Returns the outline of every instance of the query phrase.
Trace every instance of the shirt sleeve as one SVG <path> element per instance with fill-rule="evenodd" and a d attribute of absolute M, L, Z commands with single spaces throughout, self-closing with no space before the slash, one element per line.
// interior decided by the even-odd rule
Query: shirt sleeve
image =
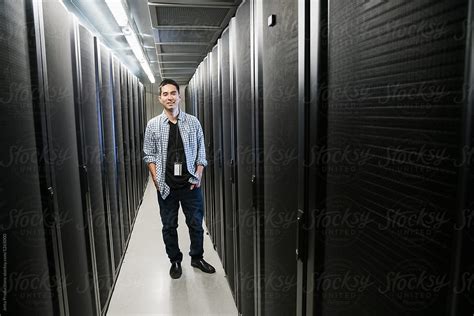
<path fill-rule="evenodd" d="M 150 121 L 147 125 L 145 132 L 143 150 L 144 154 L 144 158 L 143 159 L 146 164 L 151 163 L 156 163 L 156 154 L 157 156 L 155 141 L 155 132 L 151 125 Z"/>
<path fill-rule="evenodd" d="M 197 130 L 197 147 L 198 145 L 197 152 L 197 156 L 196 165 L 201 165 L 205 167 L 207 166 L 204 137 L 202 129 L 199 121 L 196 118 Z"/>

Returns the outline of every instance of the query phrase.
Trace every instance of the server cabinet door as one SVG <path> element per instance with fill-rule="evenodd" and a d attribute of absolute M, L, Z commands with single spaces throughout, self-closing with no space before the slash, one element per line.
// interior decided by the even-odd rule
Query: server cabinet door
<path fill-rule="evenodd" d="M 134 218 L 133 213 L 132 183 L 131 159 L 130 154 L 130 139 L 129 116 L 129 111 L 128 88 L 128 82 L 127 78 L 128 71 L 123 65 L 121 68 L 121 106 L 123 134 L 124 154 L 125 180 L 127 195 L 127 209 L 126 216 L 128 220 L 128 226 L 131 227 Z"/>
<path fill-rule="evenodd" d="M 185 96 L 185 112 L 190 114 L 194 115 L 192 111 L 192 99 L 191 93 L 192 95 L 192 90 L 190 87 L 191 83 L 189 83 L 184 92 Z"/>
<path fill-rule="evenodd" d="M 286 315 L 294 314 L 296 310 L 296 261 L 295 256 L 297 204 L 297 166 L 298 140 L 297 136 L 298 116 L 297 108 L 298 92 L 298 31 L 296 22 L 298 18 L 297 1 L 262 1 L 261 13 L 258 8 L 255 25 L 262 26 L 262 34 L 260 40 L 257 36 L 258 48 L 256 57 L 262 88 L 257 87 L 263 102 L 262 116 L 263 126 L 255 132 L 263 134 L 257 136 L 263 143 L 263 180 L 263 201 L 263 224 L 258 227 L 264 230 L 258 234 L 263 237 L 263 248 L 259 253 L 264 257 L 260 269 L 264 271 L 261 297 L 262 313 Z M 276 23 L 270 27 L 267 23 L 267 18 L 273 14 L 276 15 Z"/>
<path fill-rule="evenodd" d="M 138 206 L 142 199 L 142 171 L 141 167 L 142 165 L 140 157 L 141 149 L 142 148 L 140 140 L 141 127 L 140 123 L 139 112 L 139 90 L 138 79 L 135 77 L 133 77 L 133 102 L 134 106 L 133 110 L 134 122 L 134 134 L 135 154 L 134 158 L 136 169 L 136 184 L 137 206 L 137 213 L 138 211 Z"/>
<path fill-rule="evenodd" d="M 130 154 L 131 180 L 131 184 L 132 212 L 132 223 L 135 219 L 138 202 L 137 195 L 137 182 L 136 161 L 135 134 L 136 136 L 135 123 L 135 117 L 134 113 L 135 109 L 134 96 L 134 87 L 132 74 L 129 72 L 127 72 L 128 101 L 128 115 L 129 137 Z"/>
<path fill-rule="evenodd" d="M 146 126 L 146 115 L 145 117 L 146 112 L 145 97 L 144 90 L 144 86 L 139 82 L 139 108 L 138 106 L 139 114 L 139 145 L 137 149 L 138 155 L 137 159 L 137 163 L 140 167 L 141 172 L 140 195 L 141 199 L 143 198 L 143 194 L 145 190 L 146 186 L 146 179 L 147 171 L 144 164 L 142 160 L 142 150 L 144 143 L 144 133 Z"/>
<path fill-rule="evenodd" d="M 212 146 L 213 142 L 212 137 L 212 111 L 210 106 L 211 102 L 210 77 L 211 77 L 209 64 L 210 62 L 210 58 L 208 54 L 205 58 L 202 64 L 202 69 L 203 105 L 202 104 L 203 110 L 202 125 L 204 136 L 206 151 L 206 155 L 208 163 L 204 177 L 204 193 L 206 210 L 205 215 L 206 225 L 209 231 L 211 239 L 215 247 L 215 220 L 213 196 L 213 167 L 214 163 L 213 158 L 213 150 Z"/>
<path fill-rule="evenodd" d="M 235 286 L 234 277 L 235 259 L 234 252 L 237 247 L 235 241 L 234 234 L 236 229 L 234 219 L 235 210 L 233 202 L 233 188 L 235 181 L 234 176 L 234 171 L 235 161 L 232 156 L 233 148 L 233 140 L 232 133 L 234 126 L 231 113 L 233 110 L 233 105 L 231 108 L 231 97 L 230 84 L 231 80 L 230 73 L 229 46 L 229 31 L 227 28 L 222 35 L 222 39 L 220 43 L 220 55 L 219 62 L 221 70 L 221 78 L 220 78 L 222 101 L 222 139 L 223 187 L 222 187 L 224 198 L 223 211 L 224 209 L 223 219 L 225 247 L 225 254 L 224 267 L 226 271 L 231 289 L 235 296 Z"/>
<path fill-rule="evenodd" d="M 319 149 L 327 148 L 326 140 L 327 132 L 327 71 L 328 7 L 328 1 L 308 2 L 301 0 L 299 4 L 299 57 L 299 78 L 298 82 L 299 104 L 298 108 L 299 116 L 299 152 L 298 193 L 297 243 L 298 277 L 297 283 L 298 289 L 297 315 L 313 315 L 320 298 L 315 293 L 314 274 L 319 272 L 316 259 L 324 257 L 324 247 L 323 240 L 316 238 L 317 228 L 316 221 L 321 219 L 318 210 L 325 209 L 326 187 L 326 165 L 320 160 L 314 158 Z"/>
<path fill-rule="evenodd" d="M 215 212 L 216 246 L 218 254 L 223 262 L 225 261 L 224 250 L 225 246 L 224 231 L 224 211 L 223 206 L 224 202 L 223 189 L 223 175 L 222 170 L 223 166 L 222 159 L 222 108 L 220 78 L 221 74 L 219 64 L 219 49 L 217 44 L 213 49 L 210 61 L 211 69 L 212 112 L 213 114 L 212 120 L 213 130 L 213 143 L 214 179 L 213 183 Z"/>
<path fill-rule="evenodd" d="M 59 228 L 61 232 L 61 242 L 63 251 L 59 255 L 64 264 L 64 271 L 66 279 L 61 281 L 67 288 L 69 315 L 82 315 L 95 312 L 90 291 L 79 291 L 78 287 L 84 289 L 84 286 L 90 286 L 88 277 L 89 269 L 87 261 L 89 254 L 85 239 L 84 228 L 84 213 L 86 209 L 83 205 L 81 196 L 88 188 L 81 188 L 78 155 L 77 130 L 75 114 L 73 61 L 72 55 L 73 39 L 71 35 L 73 30 L 72 18 L 62 5 L 57 2 L 44 2 L 37 5 L 41 7 L 42 36 L 44 40 L 43 55 L 43 73 L 45 88 L 44 94 L 47 113 L 47 120 L 49 125 L 48 138 L 49 150 L 55 151 L 54 159 L 51 170 L 55 183 L 53 190 L 57 200 L 58 216 L 64 220 Z M 104 283 L 107 289 L 103 295 L 107 295 L 111 285 L 110 273 L 105 266 Z"/>
<path fill-rule="evenodd" d="M 41 126 L 36 120 L 40 113 L 35 113 L 33 90 L 37 88 L 36 58 L 33 17 L 29 1 L 0 1 L 0 67 L 2 74 L 0 78 L 0 105 L 1 109 L 0 124 L 0 201 L 1 206 L 0 219 L 0 231 L 2 235 L 2 278 L 3 299 L 2 312 L 11 315 L 28 315 L 34 313 L 38 315 L 59 315 L 62 297 L 58 296 L 58 287 L 53 285 L 53 280 L 60 280 L 59 266 L 55 265 L 54 258 L 58 253 L 53 244 L 54 215 L 48 205 L 43 203 L 42 198 L 48 203 L 47 186 L 44 167 L 45 163 L 42 141 L 41 136 Z"/>
<path fill-rule="evenodd" d="M 372 314 L 395 315 L 406 314 L 445 315 L 449 306 L 455 213 L 452 206 L 457 204 L 458 171 L 455 163 L 458 159 L 465 59 L 466 53 L 464 36 L 467 7 L 467 1 L 438 2 L 432 1 L 398 3 L 386 2 L 378 4 L 370 1 L 361 4 L 331 1 L 329 10 L 328 111 L 327 152 L 335 158 L 327 160 L 327 195 L 325 211 L 320 213 L 321 218 L 330 219 L 341 215 L 354 220 L 340 222 L 329 220 L 330 227 L 321 227 L 319 237 L 324 239 L 326 260 L 318 261 L 323 273 L 317 274 L 316 283 L 329 282 L 342 275 L 350 279 L 365 280 L 352 287 L 316 289 L 323 294 L 317 303 L 318 315 L 350 315 L 366 313 L 369 305 Z M 427 36 L 425 25 L 441 27 Z M 334 157 L 344 152 L 344 159 L 340 160 Z M 381 32 L 379 26 L 388 24 L 388 28 Z M 333 298 L 344 296 L 351 299 L 337 300 Z M 408 25 L 417 32 L 405 30 Z M 337 32 L 343 28 L 351 32 Z"/>
<path fill-rule="evenodd" d="M 253 156 L 252 124 L 253 120 L 251 90 L 252 75 L 250 41 L 250 1 L 246 1 L 238 10 L 235 19 L 230 26 L 231 63 L 232 83 L 231 89 L 235 96 L 235 119 L 236 165 L 236 187 L 237 191 L 236 202 L 236 217 L 235 222 L 238 229 L 238 245 L 237 257 L 238 267 L 236 271 L 236 278 L 238 278 L 240 303 L 239 309 L 243 315 L 255 315 L 255 282 L 258 275 L 255 275 L 254 264 L 254 235 L 255 213 L 253 208 L 252 175 L 254 161 Z"/>
<path fill-rule="evenodd" d="M 474 274 L 474 254 L 472 251 L 474 244 L 474 196 L 470 193 L 474 185 L 474 158 L 473 154 L 474 134 L 474 128 L 473 121 L 474 117 L 472 104 L 474 104 L 473 95 L 474 79 L 472 50 L 474 38 L 472 33 L 473 31 L 471 27 L 467 34 L 467 50 L 471 52 L 468 56 L 465 62 L 466 66 L 465 70 L 466 74 L 465 94 L 463 114 L 462 153 L 460 160 L 461 174 L 460 186 L 458 190 L 460 199 L 460 204 L 456 228 L 457 232 L 456 241 L 457 248 L 455 253 L 454 268 L 455 273 L 453 302 L 450 311 L 451 315 L 458 315 L 469 314 L 473 308 L 474 304 L 474 287 L 472 282 Z M 472 19 L 474 12 L 474 8 L 471 2 L 468 20 L 472 25 Z"/>
<path fill-rule="evenodd" d="M 114 125 L 113 92 L 114 94 L 111 75 L 111 58 L 110 53 L 106 47 L 102 45 L 98 45 L 98 56 L 99 76 L 101 125 L 103 133 L 103 143 L 105 178 L 107 197 L 107 222 L 109 233 L 111 252 L 113 264 L 113 271 L 114 275 L 120 261 L 122 238 L 120 230 L 120 218 L 118 210 L 117 177 L 117 162 L 116 145 Z"/>
<path fill-rule="evenodd" d="M 122 113 L 121 82 L 120 78 L 121 74 L 121 69 L 119 60 L 114 57 L 113 60 L 113 72 L 112 76 L 113 94 L 113 101 L 114 121 L 117 158 L 117 171 L 118 183 L 117 187 L 119 206 L 120 222 L 123 239 L 122 240 L 122 251 L 119 256 L 122 256 L 125 249 L 125 245 L 129 235 L 130 230 L 128 216 L 128 209 L 126 192 L 126 184 L 124 156 L 124 145 L 123 143 L 124 139 L 123 132 Z"/>

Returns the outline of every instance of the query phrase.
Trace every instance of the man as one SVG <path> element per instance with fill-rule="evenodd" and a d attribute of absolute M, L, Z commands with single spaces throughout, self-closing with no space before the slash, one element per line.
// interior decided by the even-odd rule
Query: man
<path fill-rule="evenodd" d="M 202 128 L 197 118 L 179 109 L 180 96 L 179 91 L 179 86 L 174 80 L 166 79 L 160 83 L 159 100 L 164 109 L 163 113 L 149 121 L 146 128 L 144 143 L 144 160 L 147 164 L 157 190 L 160 209 L 160 214 L 163 226 L 162 232 L 167 254 L 171 262 L 170 275 L 174 280 L 182 275 L 181 263 L 183 256 L 179 248 L 177 231 L 179 202 L 181 204 L 189 231 L 191 242 L 190 251 L 191 265 L 207 273 L 214 273 L 215 269 L 203 259 L 203 232 L 202 223 L 204 210 L 201 190 L 200 186 L 203 169 L 207 165 Z"/>

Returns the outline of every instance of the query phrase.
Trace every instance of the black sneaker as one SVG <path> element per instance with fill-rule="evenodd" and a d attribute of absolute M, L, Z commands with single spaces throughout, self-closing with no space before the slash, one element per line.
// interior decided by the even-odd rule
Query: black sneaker
<path fill-rule="evenodd" d="M 170 270 L 170 274 L 171 278 L 176 279 L 180 278 L 181 274 L 182 274 L 182 270 L 180 262 L 174 262 L 176 263 L 172 263 Z"/>
<path fill-rule="evenodd" d="M 204 260 L 205 259 L 200 259 L 198 260 L 192 260 L 191 262 L 191 266 L 194 267 L 195 267 L 206 273 L 215 273 L 215 268 Z"/>

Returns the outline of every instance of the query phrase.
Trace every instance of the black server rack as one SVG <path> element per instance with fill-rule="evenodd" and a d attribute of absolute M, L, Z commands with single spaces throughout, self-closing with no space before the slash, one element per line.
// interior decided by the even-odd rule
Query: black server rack
<path fill-rule="evenodd" d="M 102 45 L 97 46 L 98 52 L 97 57 L 99 92 L 101 123 L 101 128 L 103 132 L 103 142 L 102 144 L 104 157 L 103 162 L 105 178 L 107 202 L 107 225 L 109 229 L 111 256 L 113 264 L 113 276 L 120 262 L 122 250 L 122 239 L 120 227 L 121 223 L 118 208 L 118 202 L 117 181 L 116 172 L 117 168 L 116 143 L 114 127 L 113 88 L 111 74 L 111 55 L 107 48 Z"/>
<path fill-rule="evenodd" d="M 259 196 L 261 212 L 259 212 L 257 245 L 259 260 L 257 267 L 261 273 L 262 283 L 258 291 L 260 308 L 263 314 L 291 315 L 296 309 L 296 263 L 295 254 L 296 236 L 298 153 L 298 113 L 297 109 L 298 91 L 298 30 L 297 26 L 298 14 L 297 1 L 290 2 L 282 1 L 264 1 L 255 4 L 254 25 L 262 30 L 255 30 L 255 80 L 256 126 L 255 124 L 256 146 L 263 152 L 257 160 L 257 182 L 262 186 Z M 268 18 L 276 14 L 277 23 L 268 24 Z M 275 282 L 276 277 L 282 282 Z M 260 166 L 263 170 L 258 172 Z"/>
<path fill-rule="evenodd" d="M 143 146 L 141 146 L 140 134 L 142 131 L 139 106 L 140 105 L 139 92 L 139 84 L 138 80 L 135 76 L 133 79 L 134 87 L 133 85 L 134 93 L 133 101 L 134 107 L 134 112 L 133 110 L 134 118 L 134 124 L 135 130 L 134 128 L 135 144 L 135 156 L 134 158 L 136 166 L 137 192 L 137 211 L 142 198 L 142 167 L 143 165 L 141 157 L 141 153 Z"/>
<path fill-rule="evenodd" d="M 233 115 L 233 107 L 231 103 L 230 76 L 229 41 L 229 30 L 228 28 L 223 32 L 219 47 L 220 54 L 219 57 L 219 66 L 221 70 L 221 76 L 220 80 L 222 101 L 222 156 L 221 161 L 223 165 L 222 171 L 223 183 L 222 187 L 224 199 L 224 202 L 222 206 L 223 212 L 224 242 L 224 268 L 227 274 L 230 287 L 235 296 L 235 259 L 234 252 L 236 248 L 236 237 L 234 198 L 234 169 L 235 165 L 234 161 L 234 142 L 232 133 L 234 124 L 232 121 Z"/>
<path fill-rule="evenodd" d="M 202 96 L 202 116 L 201 121 L 205 142 L 206 156 L 208 163 L 204 176 L 203 187 L 203 194 L 205 198 L 205 219 L 208 230 L 214 246 L 215 246 L 214 221 L 213 192 L 212 188 L 213 184 L 212 180 L 213 178 L 213 154 L 211 144 L 212 146 L 212 134 L 211 136 L 212 129 L 211 124 L 212 112 L 209 105 L 211 104 L 210 76 L 209 56 L 206 56 L 201 64 L 202 73 L 201 82 L 203 91 Z"/>
<path fill-rule="evenodd" d="M 137 163 L 139 164 L 141 171 L 140 195 L 142 198 L 146 187 L 147 171 L 146 167 L 142 160 L 142 150 L 144 143 L 144 133 L 146 126 L 146 113 L 145 96 L 145 92 L 143 84 L 139 82 L 139 97 L 138 101 L 139 121 L 139 141 Z"/>
<path fill-rule="evenodd" d="M 128 71 L 123 65 L 120 72 L 121 76 L 121 103 L 122 123 L 123 133 L 124 155 L 125 179 L 126 187 L 127 195 L 126 193 L 128 206 L 127 209 L 127 216 L 129 221 L 128 226 L 131 227 L 133 222 L 134 214 L 134 207 L 132 195 L 133 190 L 132 185 L 131 157 L 130 150 L 130 139 L 129 116 L 128 86 Z"/>
<path fill-rule="evenodd" d="M 325 266 L 327 273 L 336 272 L 348 262 L 350 269 L 364 277 L 368 274 L 376 284 L 360 294 L 360 300 L 351 300 L 352 311 L 363 311 L 369 302 L 374 313 L 398 314 L 403 312 L 417 310 L 427 314 L 444 314 L 448 305 L 449 287 L 442 284 L 432 285 L 432 291 L 425 291 L 424 284 L 406 290 L 392 284 L 399 282 L 394 275 L 412 274 L 416 277 L 423 273 L 448 283 L 452 256 L 454 212 L 452 207 L 456 205 L 457 169 L 448 158 L 458 160 L 457 145 L 459 138 L 464 74 L 465 40 L 461 40 L 466 19 L 467 1 L 407 3 L 394 12 L 395 4 L 387 3 L 374 9 L 372 2 L 356 8 L 332 0 L 329 13 L 329 29 L 344 27 L 347 14 L 353 26 L 352 40 L 344 41 L 345 34 L 329 38 L 328 111 L 327 148 L 344 148 L 348 142 L 362 153 L 354 170 L 348 173 L 329 172 L 343 166 L 344 162 L 332 162 L 328 165 L 327 184 L 327 212 L 341 212 L 340 203 L 330 203 L 338 196 L 344 195 L 344 201 L 350 201 L 352 211 L 361 211 L 375 219 L 357 237 L 347 250 L 341 253 L 340 246 L 326 242 L 325 254 L 338 260 L 339 265 Z M 422 33 L 380 32 L 378 24 L 385 21 L 391 21 L 396 24 L 416 24 L 426 21 L 432 26 L 443 25 L 444 31 L 427 36 Z M 400 225 L 403 218 L 422 215 L 437 216 L 435 222 Z M 355 98 L 351 95 L 336 95 L 335 91 L 341 87 L 361 94 Z M 420 291 L 431 295 L 424 297 L 417 296 Z M 395 12 L 410 12 L 402 17 Z M 368 20 L 364 25 L 358 25 L 359 20 Z M 406 96 L 405 91 L 418 91 Z M 322 305 L 332 303 L 323 299 Z M 436 155 L 425 154 L 425 149 Z M 431 91 L 423 90 L 427 85 Z M 359 56 L 349 61 L 354 55 Z"/>
<path fill-rule="evenodd" d="M 325 201 L 317 201 L 309 232 L 320 249 L 308 253 L 308 284 L 314 284 L 308 291 L 306 312 L 321 315 L 377 314 L 398 315 L 402 313 L 444 315 L 459 315 L 458 302 L 464 300 L 469 291 L 458 293 L 453 278 L 461 269 L 457 258 L 460 246 L 456 226 L 465 214 L 459 205 L 461 153 L 464 115 L 469 104 L 465 97 L 467 57 L 471 48 L 466 45 L 465 21 L 470 21 L 467 1 L 444 2 L 428 1 L 413 3 L 368 2 L 349 5 L 331 0 L 327 19 L 318 11 L 325 6 L 311 8 L 317 21 L 311 21 L 311 29 L 323 33 L 311 38 L 310 49 L 319 50 L 325 45 L 323 37 L 328 39 L 328 55 L 311 55 L 312 68 L 322 68 L 320 73 L 310 74 L 311 82 L 307 87 L 314 97 L 318 91 L 326 96 L 323 100 L 315 98 L 309 107 L 314 116 L 324 117 L 327 125 L 326 135 L 313 130 L 320 138 L 309 142 L 325 144 L 325 153 L 334 155 L 324 157 L 325 174 L 316 166 L 313 170 L 327 185 Z M 322 284 L 344 274 L 349 278 L 366 280 L 355 287 L 323 288 Z M 337 224 L 330 219 L 342 215 L 356 220 Z M 314 155 L 314 165 L 321 165 L 321 155 Z M 408 280 L 420 280 L 414 285 L 406 288 Z M 317 67 L 327 62 L 329 73 L 325 74 L 324 67 Z M 317 194 L 317 184 L 308 187 Z M 336 154 L 344 154 L 342 159 L 334 159 Z M 352 299 L 336 300 L 344 295 Z"/>
<path fill-rule="evenodd" d="M 235 109 L 235 142 L 236 150 L 235 155 L 236 173 L 236 225 L 238 229 L 238 242 L 237 259 L 238 269 L 236 269 L 238 283 L 240 310 L 243 315 L 255 315 L 255 284 L 257 276 L 255 272 L 254 241 L 255 216 L 254 203 L 254 189 L 255 179 L 253 175 L 254 168 L 253 153 L 254 149 L 252 136 L 253 130 L 252 93 L 251 42 L 250 24 L 251 18 L 251 1 L 243 2 L 236 14 L 235 19 L 230 26 L 231 58 L 232 90 L 234 95 Z"/>
<path fill-rule="evenodd" d="M 0 123 L 3 132 L 0 167 L 3 175 L 0 184 L 0 192 L 2 204 L 1 228 L 3 240 L 4 275 L 7 289 L 2 311 L 16 315 L 98 315 L 104 312 L 111 296 L 111 288 L 115 278 L 114 269 L 118 268 L 129 232 L 120 211 L 128 210 L 125 189 L 123 158 L 120 102 L 120 63 L 114 60 L 113 75 L 111 56 L 86 29 L 75 21 L 59 1 L 1 1 L 0 6 L 1 23 L 0 63 L 6 74 L 0 78 L 0 103 L 4 109 Z M 143 105 L 142 99 L 137 98 L 135 105 L 137 114 Z M 140 134 L 136 131 L 132 131 L 134 137 Z"/>
<path fill-rule="evenodd" d="M 471 29 L 466 35 L 466 49 L 468 53 L 465 62 L 465 89 L 464 106 L 462 114 L 462 126 L 461 145 L 462 151 L 459 163 L 461 176 L 458 192 L 460 205 L 456 223 L 456 228 L 457 232 L 456 237 L 456 255 L 454 259 L 455 270 L 453 283 L 455 289 L 451 306 L 450 311 L 452 315 L 461 315 L 470 313 L 474 304 L 474 289 L 472 281 L 474 273 L 474 255 L 471 250 L 474 242 L 474 196 L 470 193 L 474 185 L 474 171 L 473 167 L 474 161 L 473 151 L 474 137 L 474 129 L 473 120 L 474 116 L 473 107 L 474 102 L 473 97 L 474 75 L 472 50 L 474 38 Z M 467 15 L 467 21 L 471 23 L 474 16 L 474 7 L 471 0 Z"/>
<path fill-rule="evenodd" d="M 224 250 L 224 208 L 223 210 L 224 198 L 222 189 L 223 187 L 223 175 L 222 170 L 223 166 L 222 159 L 222 107 L 220 78 L 221 74 L 219 64 L 219 46 L 215 45 L 210 55 L 210 60 L 211 76 L 210 81 L 212 94 L 210 106 L 212 112 L 213 160 L 213 170 L 214 176 L 212 185 L 213 185 L 214 212 L 215 214 L 215 228 L 216 250 L 222 261 L 225 261 Z"/>
<path fill-rule="evenodd" d="M 317 313 L 316 309 L 323 293 L 317 293 L 314 289 L 314 274 L 322 272 L 317 262 L 317 258 L 324 258 L 324 238 L 316 237 L 317 231 L 314 223 L 321 218 L 316 210 L 323 210 L 325 206 L 326 190 L 326 174 L 327 168 L 321 159 L 315 159 L 315 153 L 327 147 L 326 137 L 327 133 L 327 70 L 327 62 L 328 56 L 327 45 L 328 37 L 323 30 L 327 30 L 328 12 L 328 1 L 323 1 L 309 4 L 303 0 L 299 1 L 299 54 L 300 58 L 299 65 L 298 92 L 299 133 L 298 210 L 298 226 L 296 251 L 298 266 L 297 315 L 312 315 Z"/>
<path fill-rule="evenodd" d="M 123 142 L 124 138 L 123 133 L 122 111 L 121 84 L 120 75 L 121 77 L 121 69 L 119 60 L 114 57 L 112 60 L 112 76 L 113 98 L 114 123 L 115 139 L 116 143 L 117 167 L 116 171 L 117 183 L 118 205 L 118 210 L 120 217 L 120 228 L 122 236 L 122 250 L 121 257 L 124 253 L 124 249 L 130 233 L 130 222 L 128 216 L 128 208 L 126 190 L 126 183 L 124 157 L 124 146 Z"/>
<path fill-rule="evenodd" d="M 41 43 L 40 60 L 38 64 L 42 69 L 42 85 L 40 89 L 44 98 L 45 120 L 46 128 L 42 136 L 49 151 L 56 154 L 50 156 L 50 175 L 54 179 L 49 189 L 54 196 L 56 217 L 53 225 L 58 234 L 58 245 L 60 250 L 57 259 L 63 266 L 63 274 L 61 279 L 56 281 L 65 290 L 64 309 L 72 315 L 79 315 L 85 313 L 93 313 L 95 308 L 91 294 L 88 290 L 78 292 L 78 284 L 90 286 L 88 275 L 89 266 L 87 260 L 90 254 L 85 241 L 82 190 L 86 189 L 81 187 L 77 137 L 77 132 L 75 112 L 75 93 L 73 67 L 73 22 L 71 17 L 60 3 L 52 2 L 34 3 L 39 27 L 36 34 Z"/>
<path fill-rule="evenodd" d="M 135 118 L 134 111 L 135 113 L 134 94 L 134 85 L 132 76 L 130 72 L 127 73 L 128 101 L 128 115 L 129 137 L 129 141 L 130 151 L 129 155 L 130 159 L 131 175 L 131 184 L 132 214 L 133 218 L 135 218 L 137 202 L 138 198 L 137 187 L 137 174 L 136 157 L 135 134 Z"/>
<path fill-rule="evenodd" d="M 102 151 L 100 146 L 101 140 L 101 132 L 99 123 L 101 119 L 98 115 L 97 92 L 97 81 L 95 64 L 94 43 L 94 37 L 84 28 L 78 25 L 77 40 L 76 38 L 78 56 L 76 58 L 79 63 L 78 72 L 78 80 L 80 87 L 79 97 L 77 106 L 80 108 L 81 124 L 79 131 L 84 136 L 81 156 L 83 156 L 85 164 L 83 167 L 85 175 L 87 179 L 88 187 L 83 189 L 88 196 L 90 203 L 90 218 L 89 222 L 94 244 L 93 246 L 98 283 L 100 294 L 101 309 L 105 306 L 108 296 L 108 289 L 110 289 L 112 282 L 112 265 L 110 260 L 109 239 L 107 234 L 107 230 L 104 187 L 103 182 Z"/>
<path fill-rule="evenodd" d="M 54 223 L 47 219 L 54 218 L 53 202 L 47 190 L 49 184 L 47 146 L 34 132 L 40 127 L 44 111 L 39 107 L 39 94 L 32 92 L 39 88 L 36 54 L 34 21 L 31 3 L 27 1 L 4 1 L 0 3 L 0 31 L 3 35 L 0 39 L 0 65 L 2 72 L 0 79 L 0 103 L 2 110 L 0 121 L 1 134 L 0 161 L 0 168 L 2 176 L 0 182 L 1 210 L 0 221 L 2 237 L 2 278 L 7 277 L 10 285 L 5 293 L 6 303 L 2 303 L 2 311 L 17 315 L 26 315 L 33 312 L 39 315 L 50 315 L 64 308 L 64 298 L 62 292 L 58 292 L 53 282 L 61 277 L 61 268 L 54 258 L 58 256 L 57 241 Z M 32 285 L 37 275 L 44 281 L 44 285 L 35 289 Z M 41 300 L 28 297 L 31 292 L 36 298 L 41 296 Z M 17 286 L 23 281 L 23 287 Z"/>

